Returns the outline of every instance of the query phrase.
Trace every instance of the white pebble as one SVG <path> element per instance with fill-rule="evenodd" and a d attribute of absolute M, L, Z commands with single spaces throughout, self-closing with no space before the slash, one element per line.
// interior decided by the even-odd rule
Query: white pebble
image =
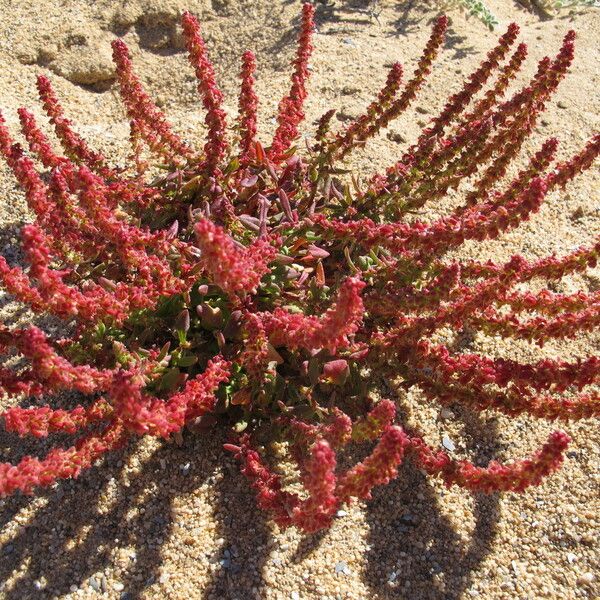
<path fill-rule="evenodd" d="M 449 437 L 447 434 L 444 434 L 442 440 L 442 444 L 448 451 L 453 452 L 456 448 L 456 447 L 454 443 Z"/>
<path fill-rule="evenodd" d="M 339 561 L 335 566 L 335 572 L 337 573 L 341 573 L 345 575 L 348 575 L 352 572 L 345 561 Z"/>
<path fill-rule="evenodd" d="M 120 592 L 124 590 L 124 584 L 120 582 L 114 582 L 112 586 L 114 591 Z"/>
<path fill-rule="evenodd" d="M 594 581 L 595 577 L 593 573 L 589 572 L 582 574 L 578 579 L 578 584 L 583 585 L 591 584 Z"/>
<path fill-rule="evenodd" d="M 445 420 L 450 419 L 454 417 L 454 413 L 448 408 L 445 407 L 441 409 L 440 414 L 440 418 L 441 418 Z"/>

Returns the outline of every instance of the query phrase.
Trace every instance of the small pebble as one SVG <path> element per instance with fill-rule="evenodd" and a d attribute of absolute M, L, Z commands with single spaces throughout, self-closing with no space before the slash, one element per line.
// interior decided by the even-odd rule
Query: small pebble
<path fill-rule="evenodd" d="M 190 471 L 191 465 L 189 462 L 183 465 L 180 465 L 180 469 L 183 475 L 187 475 Z"/>
<path fill-rule="evenodd" d="M 296 591 L 292 591 L 290 595 L 291 599 L 292 600 L 300 600 L 300 596 L 298 592 Z"/>
<path fill-rule="evenodd" d="M 456 447 L 454 443 L 449 437 L 447 434 L 444 434 L 442 440 L 442 444 L 447 450 L 451 452 L 455 451 Z"/>
<path fill-rule="evenodd" d="M 392 131 L 388 131 L 387 135 L 386 133 L 388 139 L 393 142 L 398 143 L 404 143 L 407 141 L 406 137 L 402 134 L 398 132 Z"/>
<path fill-rule="evenodd" d="M 120 582 L 114 582 L 112 586 L 113 590 L 120 592 L 124 590 L 124 584 Z"/>
<path fill-rule="evenodd" d="M 336 514 L 337 517 L 344 517 L 348 514 L 347 511 L 343 510 L 338 510 Z"/>
<path fill-rule="evenodd" d="M 571 564 L 578 559 L 577 558 L 575 554 L 571 553 L 567 553 L 566 556 L 567 559 L 570 564 Z"/>
<path fill-rule="evenodd" d="M 557 104 L 558 107 L 562 109 L 566 109 L 568 107 L 567 104 L 563 101 L 558 101 Z"/>
<path fill-rule="evenodd" d="M 580 585 L 586 585 L 590 584 L 594 581 L 595 577 L 593 573 L 589 572 L 583 574 L 578 578 L 577 583 Z"/>
<path fill-rule="evenodd" d="M 89 584 L 95 591 L 100 592 L 101 590 L 101 585 L 99 581 L 94 577 L 93 577 L 89 579 Z"/>
<path fill-rule="evenodd" d="M 445 407 L 441 409 L 440 414 L 440 418 L 441 418 L 445 420 L 450 419 L 454 417 L 454 413 L 448 408 Z"/>
<path fill-rule="evenodd" d="M 409 513 L 406 513 L 401 516 L 399 520 L 402 525 L 414 526 L 416 524 L 416 520 L 415 516 Z"/>
<path fill-rule="evenodd" d="M 337 573 L 341 573 L 345 575 L 349 575 L 351 573 L 350 569 L 345 561 L 339 561 L 335 566 L 335 572 Z"/>

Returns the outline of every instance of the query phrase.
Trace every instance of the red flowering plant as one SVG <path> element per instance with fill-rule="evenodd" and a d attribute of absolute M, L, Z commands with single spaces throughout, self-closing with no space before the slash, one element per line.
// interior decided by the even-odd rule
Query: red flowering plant
<path fill-rule="evenodd" d="M 548 359 L 529 364 L 463 352 L 433 341 L 439 329 L 469 327 L 487 334 L 539 343 L 592 330 L 600 321 L 599 293 L 517 292 L 516 285 L 540 278 L 551 282 L 596 265 L 600 242 L 562 256 L 529 261 L 517 255 L 505 263 L 456 260 L 451 253 L 467 240 L 490 240 L 520 225 L 539 209 L 546 195 L 591 166 L 600 151 L 598 134 L 568 161 L 553 165 L 558 140 L 548 139 L 511 180 L 506 173 L 573 60 L 574 33 L 568 33 L 556 58 L 541 60 L 533 80 L 510 96 L 506 90 L 527 56 L 526 44 L 515 47 L 519 27 L 513 24 L 397 163 L 360 186 L 356 177 L 344 184 L 340 161 L 410 107 L 443 44 L 448 19 L 439 17 L 413 74 L 405 81 L 401 64 L 394 64 L 382 89 L 363 114 L 337 133 L 329 129 L 334 110 L 322 116 L 306 154 L 297 146 L 312 52 L 313 6 L 305 4 L 290 92 L 279 103 L 276 132 L 268 147 L 257 140 L 257 97 L 254 90 L 255 59 L 251 51 L 243 55 L 239 112 L 232 135 L 197 20 L 186 12 L 182 29 L 206 114 L 207 141 L 201 150 L 181 138 L 143 88 L 122 40 L 113 43 L 118 84 L 131 126 L 132 157 L 128 168 L 114 167 L 77 134 L 45 76 L 38 77 L 39 96 L 65 152 L 58 155 L 28 110 L 18 110 L 28 153 L 0 121 L 0 150 L 23 190 L 35 221 L 21 229 L 26 270 L 0 259 L 0 276 L 7 291 L 34 311 L 63 318 L 70 336 L 53 341 L 37 327 L 0 327 L 1 349 L 23 356 L 29 366 L 0 370 L 0 386 L 5 396 L 47 396 L 72 389 L 89 398 L 72 410 L 14 406 L 1 414 L 6 430 L 42 438 L 57 431 L 81 435 L 71 448 L 55 448 L 44 458 L 26 457 L 17 464 L 0 464 L 0 495 L 25 492 L 77 475 L 107 452 L 140 435 L 171 437 L 189 425 L 198 430 L 222 423 L 232 436 L 224 448 L 236 455 L 262 506 L 280 526 L 294 525 L 311 532 L 327 526 L 341 503 L 369 497 L 373 487 L 392 480 L 405 456 L 446 483 L 475 491 L 524 490 L 560 466 L 569 436 L 557 430 L 533 457 L 504 466 L 494 462 L 484 469 L 428 446 L 418 430 L 398 424 L 395 403 L 376 394 L 378 372 L 420 389 L 427 400 L 514 415 L 527 414 L 550 420 L 592 418 L 600 414 L 598 356 L 572 362 Z M 304 494 L 291 493 L 284 485 L 266 440 L 282 442 L 298 466 Z M 468 183 L 463 204 L 430 223 L 414 217 L 416 211 Z M 361 442 L 372 447 L 365 460 L 344 471 L 336 466 L 336 453 Z"/>

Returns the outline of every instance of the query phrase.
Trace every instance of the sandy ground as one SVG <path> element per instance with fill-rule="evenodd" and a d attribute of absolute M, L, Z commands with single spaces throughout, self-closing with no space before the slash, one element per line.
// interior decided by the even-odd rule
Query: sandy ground
<path fill-rule="evenodd" d="M 374 494 L 372 502 L 342 510 L 329 532 L 306 537 L 293 530 L 280 532 L 265 520 L 233 461 L 221 451 L 222 435 L 186 436 L 182 447 L 147 439 L 113 455 L 75 481 L 64 482 L 36 498 L 13 497 L 0 503 L 0 597 L 8 599 L 50 598 L 365 599 L 539 599 L 600 598 L 600 434 L 596 423 L 587 421 L 565 427 L 574 440 L 562 471 L 524 495 L 473 496 L 459 490 L 447 490 L 410 466 L 403 467 L 397 480 Z M 132 49 L 139 73 L 179 130 L 192 139 L 202 135 L 202 115 L 176 23 L 183 7 L 199 14 L 231 114 L 235 109 L 239 54 L 248 47 L 258 53 L 263 136 L 271 132 L 277 101 L 286 89 L 299 8 L 297 0 L 136 0 L 131 2 L 68 0 L 0 0 L 0 106 L 12 130 L 17 131 L 16 107 L 23 105 L 37 108 L 34 83 L 36 73 L 48 73 L 82 134 L 113 157 L 123 156 L 128 130 L 113 81 L 109 44 L 115 35 L 123 36 Z M 386 65 L 399 59 L 412 70 L 436 12 L 423 2 L 379 1 L 376 19 L 353 3 L 338 0 L 335 7 L 320 5 L 306 129 L 326 108 L 339 107 L 339 121 L 359 113 L 385 79 Z M 509 0 L 489 1 L 502 26 L 518 20 L 531 55 L 524 75 L 531 75 L 539 58 L 556 51 L 565 32 L 572 27 L 578 31 L 577 59 L 526 149 L 529 153 L 551 134 L 561 138 L 561 158 L 574 152 L 599 126 L 599 71 L 600 10 L 543 22 Z M 393 162 L 444 99 L 483 57 L 495 39 L 480 23 L 453 12 L 447 45 L 417 106 L 349 162 L 366 174 Z M 600 234 L 599 174 L 596 168 L 561 193 L 552 194 L 542 211 L 527 225 L 494 243 L 466 247 L 461 254 L 506 257 L 517 250 L 529 257 L 566 252 Z M 456 442 L 456 456 L 469 456 L 481 462 L 522 457 L 534 449 L 552 429 L 552 424 L 455 412 L 442 418 L 437 407 L 424 404 L 415 393 L 399 397 L 406 419 L 424 426 L 430 441 L 439 443 L 444 433 Z M 576 357 L 598 352 L 600 336 L 593 335 L 572 342 L 549 344 L 543 352 L 526 344 L 510 344 L 477 336 L 468 342 L 473 350 L 527 359 L 542 355 Z M 18 228 L 29 218 L 21 195 L 6 168 L 1 164 L 0 246 L 4 255 L 18 257 Z M 0 459 L 15 462 L 26 453 L 47 451 L 47 446 L 25 442 L 1 432 Z M 600 287 L 599 268 L 585 276 L 565 279 L 556 291 L 589 290 Z M 2 319 L 11 324 L 30 317 L 3 296 Z M 428 213 L 437 214 L 452 202 L 451 198 Z"/>

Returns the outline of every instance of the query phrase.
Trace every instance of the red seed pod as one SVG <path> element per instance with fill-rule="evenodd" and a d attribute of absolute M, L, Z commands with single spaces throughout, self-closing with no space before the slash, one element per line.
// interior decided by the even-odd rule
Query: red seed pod
<path fill-rule="evenodd" d="M 323 365 L 323 369 L 322 378 L 327 382 L 333 383 L 334 385 L 343 386 L 349 376 L 350 372 L 348 362 L 342 359 L 337 359 L 339 360 L 329 361 Z"/>

